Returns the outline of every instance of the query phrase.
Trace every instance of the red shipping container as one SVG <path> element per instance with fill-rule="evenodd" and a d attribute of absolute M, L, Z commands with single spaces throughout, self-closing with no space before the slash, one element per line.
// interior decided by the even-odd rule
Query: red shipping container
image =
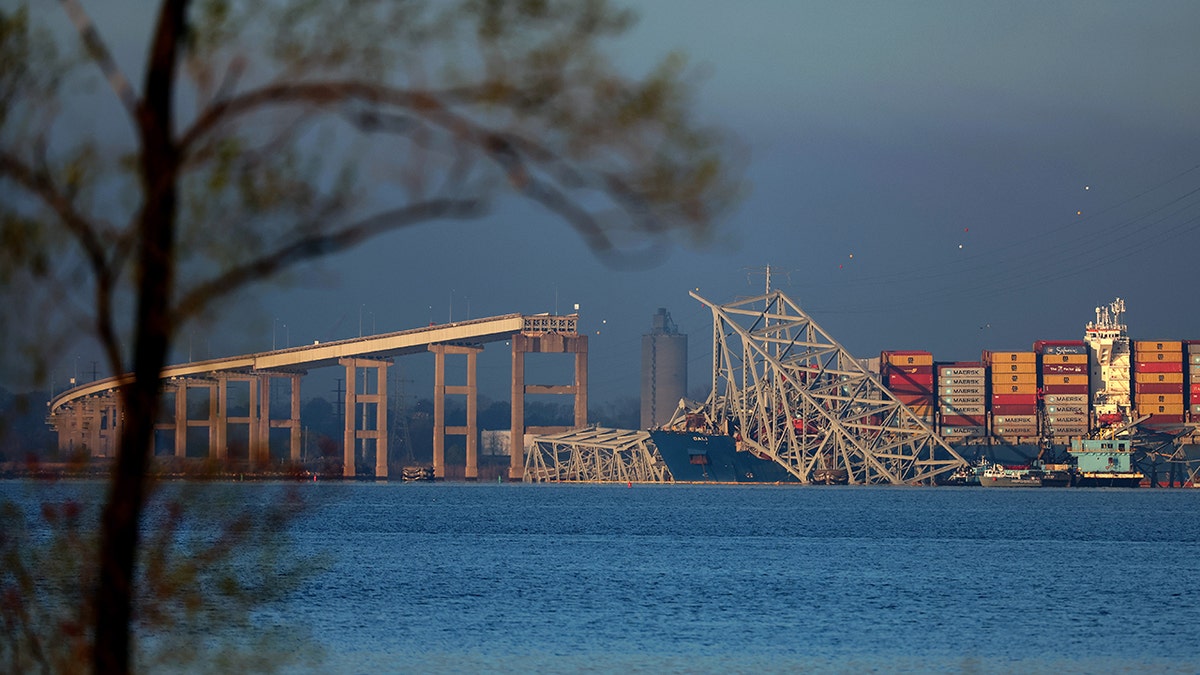
<path fill-rule="evenodd" d="M 903 399 L 914 399 L 918 398 L 933 401 L 935 398 L 931 390 L 911 387 L 890 387 L 887 388 L 898 398 Z"/>
<path fill-rule="evenodd" d="M 961 368 L 983 368 L 984 366 L 981 361 L 958 361 L 956 362 L 940 362 L 936 364 L 939 371 L 946 369 Z"/>
<path fill-rule="evenodd" d="M 1142 424 L 1151 425 L 1167 425 L 1180 424 L 1184 422 L 1184 415 L 1173 415 L 1153 414 Z"/>
<path fill-rule="evenodd" d="M 1191 391 L 1193 398 L 1200 396 L 1200 383 L 1195 383 L 1190 385 Z"/>
<path fill-rule="evenodd" d="M 917 394 L 893 391 L 893 393 L 898 400 L 906 405 L 922 404 L 929 405 L 933 405 L 934 399 L 931 395 L 925 394 Z"/>
<path fill-rule="evenodd" d="M 1140 394 L 1179 394 L 1184 392 L 1184 386 L 1180 383 L 1139 383 L 1135 385 L 1135 393 Z"/>
<path fill-rule="evenodd" d="M 991 409 L 993 415 L 1037 415 L 1037 407 L 1035 403 L 1034 405 L 993 405 Z"/>
<path fill-rule="evenodd" d="M 896 374 L 915 375 L 932 374 L 935 368 L 931 365 L 887 365 L 886 372 L 889 376 Z"/>
<path fill-rule="evenodd" d="M 941 424 L 944 426 L 983 426 L 984 422 L 983 418 L 979 417 L 956 415 L 943 415 L 941 418 Z"/>
<path fill-rule="evenodd" d="M 928 388 L 932 388 L 934 377 L 932 371 L 925 373 L 908 373 L 891 371 L 888 375 L 888 381 L 889 385 L 897 383 L 906 383 L 918 385 Z"/>
<path fill-rule="evenodd" d="M 1060 354 L 1071 353 L 1087 353 L 1079 348 L 1086 348 L 1086 343 L 1081 340 L 1038 340 L 1033 343 L 1033 351 L 1036 353 L 1056 353 Z M 1055 350 L 1054 347 L 1066 347 L 1075 349 L 1059 350 Z"/>
<path fill-rule="evenodd" d="M 1090 391 L 1087 384 L 1079 385 L 1046 384 L 1042 388 L 1044 394 L 1086 394 Z"/>
<path fill-rule="evenodd" d="M 1043 374 L 1088 374 L 1088 366 L 1085 364 L 1044 364 L 1042 367 Z"/>
<path fill-rule="evenodd" d="M 1183 372 L 1184 363 L 1180 362 L 1134 362 L 1134 372 L 1149 373 L 1176 373 Z"/>
<path fill-rule="evenodd" d="M 998 405 L 1031 405 L 1036 406 L 1037 402 L 1037 394 L 996 394 L 992 396 L 992 402 L 993 406 Z"/>

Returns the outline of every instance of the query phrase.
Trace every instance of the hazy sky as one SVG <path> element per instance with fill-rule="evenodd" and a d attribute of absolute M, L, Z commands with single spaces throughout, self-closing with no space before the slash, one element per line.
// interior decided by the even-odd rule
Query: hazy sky
<path fill-rule="evenodd" d="M 861 357 L 887 349 L 928 349 L 940 360 L 977 360 L 981 349 L 1028 349 L 1036 339 L 1078 339 L 1097 306 L 1124 296 L 1133 338 L 1200 338 L 1200 115 L 1200 2 L 838 2 L 662 0 L 637 4 L 642 20 L 614 49 L 626 70 L 643 74 L 668 51 L 680 49 L 706 74 L 698 102 L 705 120 L 735 132 L 748 152 L 747 196 L 724 221 L 716 244 L 700 250 L 678 248 L 652 270 L 612 271 L 596 260 L 568 227 L 529 207 L 504 208 L 488 221 L 428 225 L 388 236 L 293 275 L 288 290 L 257 293 L 253 308 L 179 344 L 178 359 L 270 348 L 273 334 L 278 346 L 355 336 L 361 323 L 380 332 L 510 312 L 568 311 L 577 302 L 591 340 L 591 395 L 598 400 L 637 395 L 641 340 L 657 307 L 665 307 L 690 339 L 692 389 L 709 380 L 711 315 L 687 295 L 690 288 L 719 303 L 762 292 L 764 265 L 775 267 L 775 281 L 835 337 Z M 509 352 L 495 344 L 481 360 L 485 393 L 505 399 Z M 410 394 L 429 395 L 432 356 L 403 359 Z M 119 35 L 118 21 L 93 1 L 100 28 Z M 305 395 L 328 394 L 326 384 L 315 384 Z"/>

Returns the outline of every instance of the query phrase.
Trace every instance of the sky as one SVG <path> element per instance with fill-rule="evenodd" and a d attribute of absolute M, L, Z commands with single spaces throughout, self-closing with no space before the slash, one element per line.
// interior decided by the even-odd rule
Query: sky
<path fill-rule="evenodd" d="M 246 352 L 507 313 L 569 312 L 579 304 L 581 329 L 590 339 L 590 394 L 594 402 L 638 396 L 641 341 L 657 308 L 666 308 L 689 340 L 689 392 L 706 390 L 711 377 L 711 312 L 687 294 L 690 289 L 718 304 L 763 292 L 768 264 L 774 282 L 849 351 L 866 358 L 886 349 L 923 349 L 941 361 L 978 360 L 981 350 L 1024 350 L 1038 339 L 1079 339 L 1096 306 L 1124 297 L 1130 334 L 1134 339 L 1200 339 L 1200 300 L 1195 271 L 1200 262 L 1200 93 L 1195 72 L 1200 61 L 1200 2 L 836 2 L 660 0 L 635 4 L 641 21 L 612 48 L 627 74 L 647 73 L 669 51 L 680 50 L 703 76 L 696 105 L 702 120 L 733 133 L 745 152 L 745 197 L 724 217 L 712 245 L 676 247 L 653 268 L 632 271 L 607 268 L 566 225 L 533 208 L 512 203 L 479 222 L 433 223 L 389 235 L 290 274 L 285 285 L 259 289 L 236 311 L 179 339 L 173 361 Z M 141 51 L 126 4 L 85 3 L 122 59 Z M 480 388 L 492 399 L 507 399 L 509 350 L 493 344 L 480 359 Z M 407 394 L 427 397 L 432 391 L 432 355 L 405 357 L 399 363 Z M 331 395 L 336 368 L 306 382 L 305 396 Z M 569 379 L 568 359 L 544 367 Z M 450 384 L 466 382 L 452 362 Z"/>

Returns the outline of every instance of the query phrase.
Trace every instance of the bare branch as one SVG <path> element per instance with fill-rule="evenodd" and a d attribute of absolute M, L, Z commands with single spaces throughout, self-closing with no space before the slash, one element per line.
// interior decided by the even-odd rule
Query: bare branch
<path fill-rule="evenodd" d="M 390 87 L 367 81 L 346 80 L 317 82 L 288 82 L 269 85 L 218 101 L 207 108 L 181 136 L 179 142 L 180 151 L 186 155 L 189 148 L 217 127 L 243 115 L 255 112 L 265 107 L 301 104 L 318 105 L 342 105 L 356 100 L 405 108 L 427 115 L 436 111 L 445 111 L 445 102 L 476 100 L 482 95 L 482 90 L 474 87 L 433 91 L 416 91 Z"/>
<path fill-rule="evenodd" d="M 60 0 L 80 35 L 81 39 L 130 116 L 135 119 L 138 105 L 136 96 L 129 81 L 122 72 L 96 30 L 89 16 L 77 0 Z"/>

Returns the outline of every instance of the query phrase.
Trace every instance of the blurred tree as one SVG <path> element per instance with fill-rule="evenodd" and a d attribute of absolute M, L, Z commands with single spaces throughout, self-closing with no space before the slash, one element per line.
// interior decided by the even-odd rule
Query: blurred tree
<path fill-rule="evenodd" d="M 620 75 L 600 47 L 632 26 L 633 16 L 600 0 L 463 0 L 458 2 L 161 0 L 152 26 L 140 89 L 127 79 L 77 0 L 62 0 L 88 58 L 64 58 L 60 37 L 37 25 L 26 6 L 0 10 L 0 179 L 6 195 L 0 206 L 0 287 L 14 299 L 6 341 L 26 338 L 36 375 L 44 375 L 44 357 L 81 328 L 98 339 L 112 373 L 132 372 L 134 381 L 121 391 L 125 423 L 101 525 L 93 655 L 99 672 L 128 671 L 131 601 L 160 373 L 173 337 L 221 299 L 310 259 L 352 247 L 374 236 L 425 221 L 484 218 L 500 194 L 515 193 L 545 207 L 573 227 L 601 258 L 614 263 L 631 262 L 667 243 L 675 233 L 702 240 L 735 194 L 724 139 L 694 122 L 685 60 L 674 54 L 641 80 Z M 75 87 L 98 73 L 106 80 L 131 128 L 80 138 L 63 114 L 103 108 L 94 91 Z"/>

